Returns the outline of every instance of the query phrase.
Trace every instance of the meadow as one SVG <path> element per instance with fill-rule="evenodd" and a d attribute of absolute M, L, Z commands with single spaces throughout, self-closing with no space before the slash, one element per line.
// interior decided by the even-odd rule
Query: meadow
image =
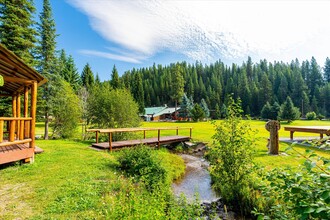
<path fill-rule="evenodd" d="M 37 145 L 46 151 L 36 156 L 35 163 L 21 165 L 17 164 L 0 168 L 0 207 L 1 219 L 13 219 L 17 218 L 26 219 L 91 219 L 114 218 L 119 216 L 128 215 L 126 219 L 142 219 L 150 213 L 159 213 L 163 203 L 159 198 L 149 194 L 126 178 L 118 170 L 116 157 L 119 152 L 111 153 L 93 150 L 89 148 L 91 141 L 69 140 L 37 140 Z M 257 137 L 258 146 L 255 152 L 255 161 L 269 168 L 288 166 L 297 167 L 303 159 L 294 152 L 286 152 L 288 155 L 272 156 L 267 155 L 266 141 L 269 133 L 264 129 L 265 121 L 250 121 L 251 127 L 258 130 Z M 142 127 L 193 127 L 193 141 L 206 143 L 209 145 L 213 145 L 212 136 L 214 132 L 214 125 L 210 122 L 200 122 L 196 123 L 188 122 L 175 123 L 169 122 L 143 122 Z M 170 172 L 175 173 L 175 169 L 171 168 L 172 164 L 179 167 L 183 165 L 181 161 L 172 156 L 163 149 L 159 151 L 159 155 Z M 330 126 L 330 121 L 295 121 L 289 125 L 319 125 Z M 317 154 L 330 159 L 330 152 L 313 148 Z M 43 123 L 37 123 L 37 135 L 43 135 Z M 280 132 L 280 137 L 289 137 L 289 132 L 285 132 L 282 125 Z M 288 144 L 280 143 L 280 151 L 283 152 L 287 148 Z M 303 153 L 308 147 L 296 146 L 297 151 Z M 181 130 L 180 134 L 189 136 L 189 130 Z M 81 138 L 81 126 L 77 130 L 77 139 Z M 298 133 L 294 136 L 310 136 L 314 134 Z M 164 131 L 163 135 L 170 134 L 175 134 L 175 131 Z M 156 136 L 154 132 L 147 132 L 147 136 Z M 214 123 L 221 123 L 220 120 Z"/>

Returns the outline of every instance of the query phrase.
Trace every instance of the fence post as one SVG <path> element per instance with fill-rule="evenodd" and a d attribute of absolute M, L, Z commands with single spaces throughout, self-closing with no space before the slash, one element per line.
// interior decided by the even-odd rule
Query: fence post
<path fill-rule="evenodd" d="M 110 132 L 109 135 L 109 142 L 110 152 L 112 152 L 112 132 Z"/>
<path fill-rule="evenodd" d="M 158 148 L 160 148 L 160 129 L 158 129 Z"/>

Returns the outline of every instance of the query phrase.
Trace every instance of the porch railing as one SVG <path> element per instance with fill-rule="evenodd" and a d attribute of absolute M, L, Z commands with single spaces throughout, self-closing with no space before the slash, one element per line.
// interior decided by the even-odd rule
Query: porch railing
<path fill-rule="evenodd" d="M 8 146 L 14 144 L 19 144 L 28 143 L 32 142 L 31 133 L 31 127 L 32 117 L 0 117 L 0 147 L 4 146 Z"/>

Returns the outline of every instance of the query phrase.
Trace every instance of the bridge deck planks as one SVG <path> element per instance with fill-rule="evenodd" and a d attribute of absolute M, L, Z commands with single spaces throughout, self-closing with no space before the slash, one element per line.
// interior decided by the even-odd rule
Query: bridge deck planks
<path fill-rule="evenodd" d="M 152 138 L 150 138 L 135 140 L 120 141 L 116 141 L 112 142 L 112 148 L 118 148 L 134 146 L 142 144 L 151 145 L 158 145 L 158 138 L 156 137 Z M 189 141 L 191 137 L 187 136 L 164 136 L 159 138 L 161 139 L 159 140 L 160 144 L 168 144 L 180 142 Z M 93 147 L 101 149 L 109 149 L 109 142 L 103 142 L 101 143 L 93 143 L 92 146 Z"/>

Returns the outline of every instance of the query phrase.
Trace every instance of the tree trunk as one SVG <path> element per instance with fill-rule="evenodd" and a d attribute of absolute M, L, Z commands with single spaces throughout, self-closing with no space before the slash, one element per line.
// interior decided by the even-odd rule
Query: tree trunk
<path fill-rule="evenodd" d="M 49 139 L 49 133 L 48 135 L 49 131 L 49 115 L 48 110 L 46 110 L 45 115 L 45 126 L 44 139 L 47 140 Z"/>
<path fill-rule="evenodd" d="M 269 149 L 269 154 L 276 155 L 280 154 L 279 153 L 279 139 L 278 130 L 280 129 L 280 125 L 279 121 L 273 120 L 266 122 L 266 129 L 270 132 L 269 145 L 268 143 Z"/>

